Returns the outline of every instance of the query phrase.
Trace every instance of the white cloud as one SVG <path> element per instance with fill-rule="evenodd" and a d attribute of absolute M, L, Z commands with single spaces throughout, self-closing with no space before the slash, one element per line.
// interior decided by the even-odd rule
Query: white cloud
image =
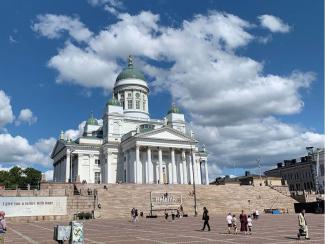
<path fill-rule="evenodd" d="M 164 26 L 159 22 L 160 16 L 144 10 L 135 16 L 125 13 L 117 15 L 118 20 L 91 37 L 85 46 L 68 42 L 50 61 L 48 66 L 59 71 L 58 82 L 70 82 L 89 88 L 98 86 L 110 91 L 121 68 L 118 64 L 130 54 L 136 55 L 135 64 L 153 80 L 149 84 L 155 91 L 167 90 L 171 93 L 173 100 L 189 114 L 196 133 L 210 152 L 210 175 L 220 174 L 222 168 L 231 166 L 234 160 L 242 167 L 252 167 L 256 157 L 263 156 L 268 165 L 276 160 L 303 154 L 305 145 L 318 145 L 324 139 L 323 135 L 279 121 L 275 116 L 296 114 L 302 110 L 304 104 L 300 94 L 300 89 L 309 89 L 316 74 L 309 72 L 293 71 L 286 75 L 281 75 L 266 73 L 263 62 L 238 54 L 237 50 L 247 47 L 254 39 L 257 46 L 259 42 L 267 43 L 267 40 L 261 40 L 249 32 L 255 25 L 232 14 L 211 11 L 206 15 L 196 15 L 190 20 L 185 20 L 177 27 Z M 69 130 L 65 133 L 73 138 L 81 136 L 80 125 L 78 130 Z M 273 24 L 273 31 L 284 31 L 286 27 L 281 20 L 280 28 Z M 152 65 L 163 62 L 164 66 Z"/>
<path fill-rule="evenodd" d="M 120 10 L 124 9 L 124 5 L 123 5 L 122 1 L 116 0 L 88 0 L 88 3 L 94 7 L 97 6 L 103 6 L 106 11 L 114 15 L 118 15 Z"/>
<path fill-rule="evenodd" d="M 14 117 L 12 109 L 10 102 L 10 99 L 3 90 L 0 90 L 0 128 L 4 126 L 8 123 L 12 123 L 14 119 Z"/>
<path fill-rule="evenodd" d="M 64 31 L 67 31 L 71 37 L 80 42 L 83 41 L 88 41 L 91 36 L 92 36 L 92 32 L 81 23 L 79 19 L 75 17 L 70 17 L 63 15 L 46 14 L 37 16 L 37 22 L 32 25 L 32 30 L 41 34 L 42 35 L 47 37 L 51 39 L 55 39 L 60 37 Z"/>
<path fill-rule="evenodd" d="M 52 170 L 48 170 L 42 173 L 46 175 L 45 176 L 47 181 L 52 181 L 53 179 L 53 175 L 54 171 Z"/>
<path fill-rule="evenodd" d="M 87 88 L 92 87 L 99 87 L 103 88 L 107 90 L 111 90 L 114 84 L 117 74 L 120 69 L 116 63 L 105 59 L 97 55 L 91 50 L 84 50 L 68 42 L 64 49 L 60 50 L 59 54 L 51 58 L 48 64 L 48 66 L 55 69 L 59 71 L 59 75 L 56 82 L 61 83 L 66 82 L 76 84 Z"/>
<path fill-rule="evenodd" d="M 5 163 L 13 163 L 18 164 L 16 163 L 29 164 L 39 164 L 44 166 L 48 166 L 52 163 L 49 156 L 53 148 L 56 141 L 54 138 L 44 139 L 39 139 L 34 145 L 30 144 L 26 138 L 19 136 L 13 136 L 9 134 L 0 134 L 0 145 L 1 151 L 0 158 L 0 162 Z"/>
<path fill-rule="evenodd" d="M 19 124 L 26 122 L 24 123 L 29 123 L 27 124 L 31 125 L 37 122 L 37 118 L 30 109 L 26 108 L 21 110 L 19 115 L 16 121 L 15 122 L 16 125 L 21 125 Z"/>
<path fill-rule="evenodd" d="M 18 41 L 11 35 L 9 35 L 9 43 L 14 44 L 18 43 Z"/>
<path fill-rule="evenodd" d="M 258 16 L 258 18 L 262 27 L 269 29 L 272 32 L 279 32 L 286 33 L 290 31 L 291 27 L 287 24 L 283 22 L 280 18 L 272 15 L 260 15 L 262 16 Z"/>

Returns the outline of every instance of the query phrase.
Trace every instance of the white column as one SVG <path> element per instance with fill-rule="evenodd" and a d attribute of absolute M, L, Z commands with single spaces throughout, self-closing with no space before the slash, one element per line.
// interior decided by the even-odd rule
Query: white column
<path fill-rule="evenodd" d="M 181 158 L 180 159 L 178 162 L 178 167 L 179 177 L 180 177 L 178 182 L 181 184 L 184 184 L 183 168 L 183 162 Z"/>
<path fill-rule="evenodd" d="M 197 171 L 198 173 L 197 168 L 197 166 L 195 158 L 195 153 L 193 150 L 192 153 L 191 162 L 192 160 L 191 165 L 193 164 L 193 169 L 192 169 L 194 172 L 194 181 L 196 185 L 198 182 Z"/>
<path fill-rule="evenodd" d="M 187 184 L 188 183 L 187 172 L 187 168 L 186 157 L 185 152 L 186 151 L 182 150 L 181 158 L 182 162 L 183 170 L 182 168 L 183 174 L 183 184 Z"/>
<path fill-rule="evenodd" d="M 175 159 L 175 152 L 174 148 L 171 148 L 171 155 L 172 171 L 172 182 L 173 184 L 177 184 L 177 179 Z"/>
<path fill-rule="evenodd" d="M 148 178 L 147 176 L 148 182 L 146 183 L 153 183 L 153 167 L 151 157 L 151 150 L 149 146 L 147 149 L 147 168 Z"/>
<path fill-rule="evenodd" d="M 129 181 L 129 166 L 128 162 L 129 160 L 129 156 L 127 151 L 124 152 L 125 158 L 125 182 L 128 183 Z"/>
<path fill-rule="evenodd" d="M 141 157 L 145 160 L 143 160 L 143 164 L 144 168 L 143 166 L 142 171 L 145 175 L 143 177 L 143 183 L 147 183 L 145 184 L 149 183 L 148 172 L 148 164 L 149 166 L 148 162 L 147 153 L 146 155 L 143 151 L 142 155 L 143 153 L 143 157 Z M 145 158 L 146 156 L 146 160 Z"/>
<path fill-rule="evenodd" d="M 65 167 L 66 165 L 65 174 L 65 182 L 69 182 L 70 176 L 70 153 L 71 155 L 70 149 L 67 149 L 66 156 L 66 160 Z"/>
<path fill-rule="evenodd" d="M 202 174 L 201 169 L 201 162 L 198 162 L 197 165 L 197 174 L 198 178 L 197 176 L 198 181 L 198 185 L 199 184 L 203 183 L 201 181 L 201 176 L 202 176 L 201 172 Z"/>
<path fill-rule="evenodd" d="M 193 167 L 191 155 L 188 155 L 187 159 L 188 159 L 187 163 L 188 163 L 189 170 L 189 174 L 190 184 L 193 184 Z"/>
<path fill-rule="evenodd" d="M 209 185 L 208 168 L 207 161 L 204 162 L 205 169 L 205 173 L 206 183 L 205 181 L 206 185 Z"/>
<path fill-rule="evenodd" d="M 159 168 L 159 177 L 158 179 L 160 184 L 163 184 L 163 179 L 162 164 L 162 149 L 160 148 L 159 147 L 158 152 Z"/>
<path fill-rule="evenodd" d="M 139 183 L 140 179 L 139 180 L 140 176 L 139 173 L 139 169 L 138 169 L 140 165 L 140 157 L 139 152 L 140 154 L 139 150 L 139 146 L 136 146 L 136 152 L 135 167 L 135 171 L 134 169 L 135 173 L 134 171 L 136 177 L 135 178 L 135 183 Z"/>

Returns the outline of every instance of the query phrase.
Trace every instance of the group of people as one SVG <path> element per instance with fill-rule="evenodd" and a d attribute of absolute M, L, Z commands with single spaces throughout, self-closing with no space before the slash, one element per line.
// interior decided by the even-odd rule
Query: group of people
<path fill-rule="evenodd" d="M 132 208 L 131 213 L 131 221 L 132 223 L 136 223 L 138 220 L 138 209 L 134 208 Z"/>
<path fill-rule="evenodd" d="M 171 210 L 171 214 L 170 214 L 172 218 L 172 220 L 175 220 L 175 218 L 182 218 L 184 216 L 184 212 L 183 207 L 181 204 L 179 208 L 175 210 Z M 165 220 L 168 220 L 169 214 L 169 213 L 167 209 L 166 208 L 164 212 Z"/>
<path fill-rule="evenodd" d="M 245 233 L 246 234 L 247 234 L 249 230 L 249 234 L 253 233 L 252 232 L 252 226 L 253 221 L 252 220 L 251 215 L 246 215 L 242 209 L 242 212 L 239 217 L 239 218 L 241 225 L 240 231 Z M 235 214 L 231 215 L 233 214 L 229 213 L 226 218 L 228 230 L 228 234 L 232 233 L 231 232 L 231 229 L 233 229 L 234 234 L 237 234 L 237 219 Z M 201 231 L 204 231 L 207 226 L 208 231 L 212 230 L 211 229 L 209 223 L 209 216 L 208 211 L 206 207 L 204 207 L 203 210 L 202 220 L 204 221 L 203 227 L 202 227 Z M 254 210 L 255 214 L 257 213 Z"/>
<path fill-rule="evenodd" d="M 259 218 L 259 214 L 258 210 L 255 210 L 252 215 L 246 215 L 246 214 L 243 209 L 240 215 L 239 214 L 240 227 L 240 231 L 244 233 L 245 235 L 247 234 L 251 235 L 252 233 L 253 222 L 252 217 L 253 215 L 253 219 L 257 219 Z M 308 240 L 310 239 L 309 236 L 308 228 L 307 223 L 305 217 L 305 211 L 304 208 L 298 216 L 298 226 L 299 224 L 298 239 L 300 239 L 302 235 L 303 236 Z M 228 213 L 227 217 L 226 218 L 228 230 L 227 229 L 228 234 L 231 234 L 231 230 L 233 229 L 233 233 L 237 235 L 237 219 L 235 214 Z M 204 221 L 203 227 L 202 227 L 201 231 L 204 231 L 207 226 L 208 231 L 212 230 L 211 229 L 209 223 L 209 216 L 208 211 L 206 207 L 204 207 L 203 210 L 202 220 Z"/>

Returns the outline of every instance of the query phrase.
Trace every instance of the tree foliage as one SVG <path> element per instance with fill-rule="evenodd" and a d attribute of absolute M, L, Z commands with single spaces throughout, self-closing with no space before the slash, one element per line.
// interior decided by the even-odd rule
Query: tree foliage
<path fill-rule="evenodd" d="M 13 189 L 18 187 L 23 189 L 27 188 L 29 183 L 31 189 L 39 188 L 38 187 L 39 183 L 41 180 L 41 172 L 33 168 L 29 168 L 23 169 L 17 166 L 16 166 L 7 171 L 1 170 L 0 173 L 0 185 L 4 185 L 6 188 Z"/>

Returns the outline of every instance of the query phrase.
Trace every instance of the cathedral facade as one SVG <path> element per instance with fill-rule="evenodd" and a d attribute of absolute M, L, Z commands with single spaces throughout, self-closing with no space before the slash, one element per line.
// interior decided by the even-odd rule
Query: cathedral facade
<path fill-rule="evenodd" d="M 97 120 L 92 116 L 86 121 L 83 135 L 75 140 L 65 138 L 63 131 L 51 154 L 53 161 L 54 171 L 53 182 L 62 182 L 113 183 L 159 184 L 205 184 L 209 184 L 207 158 L 207 153 L 204 147 L 198 147 L 199 143 L 194 137 L 187 125 L 183 114 L 174 104 L 162 120 L 150 118 L 148 107 L 148 99 L 149 89 L 144 75 L 133 66 L 132 56 L 128 61 L 128 67 L 118 75 L 112 93 L 112 99 L 107 102 L 103 115 L 103 124 L 99 125 Z"/>

